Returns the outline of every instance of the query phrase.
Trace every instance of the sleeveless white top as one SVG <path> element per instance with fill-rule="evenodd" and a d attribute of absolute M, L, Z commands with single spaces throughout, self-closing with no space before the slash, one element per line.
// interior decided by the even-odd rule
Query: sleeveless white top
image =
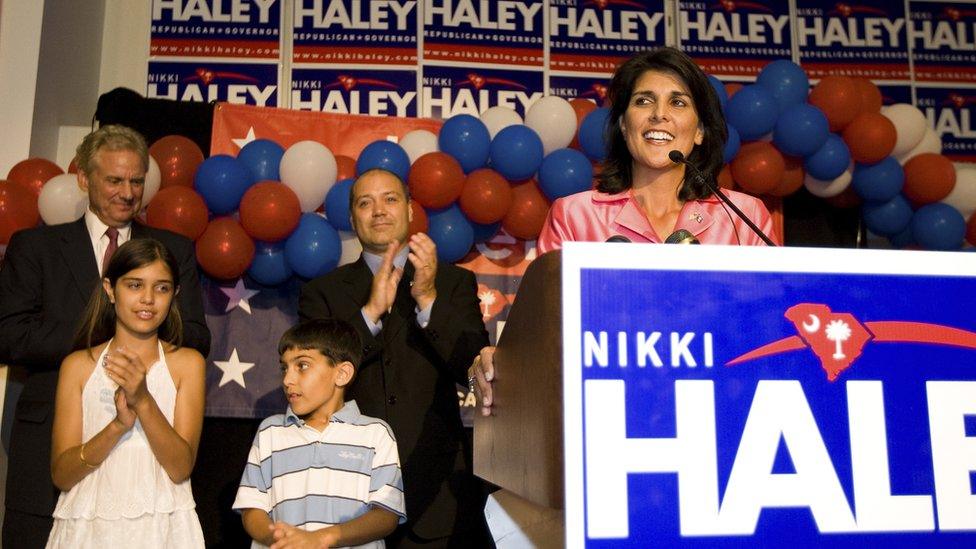
<path fill-rule="evenodd" d="M 189 480 L 176 484 L 168 476 L 153 453 L 139 419 L 131 429 L 125 433 L 103 462 L 70 490 L 61 494 L 53 514 L 55 521 L 47 547 L 203 547 L 204 543 Z M 95 367 L 82 392 L 83 418 L 83 441 L 89 440 L 116 417 L 114 399 L 116 384 L 107 375 L 103 366 L 110 341 L 99 357 Z M 176 399 L 176 388 L 165 359 L 161 342 L 158 349 L 159 359 L 149 368 L 146 378 L 147 387 L 169 424 L 173 424 Z"/>

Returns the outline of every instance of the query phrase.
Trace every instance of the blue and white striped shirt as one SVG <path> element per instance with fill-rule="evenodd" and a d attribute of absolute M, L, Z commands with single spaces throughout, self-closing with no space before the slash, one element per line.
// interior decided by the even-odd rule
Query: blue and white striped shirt
<path fill-rule="evenodd" d="M 382 420 L 362 415 L 354 401 L 349 401 L 333 415 L 325 429 L 319 431 L 307 425 L 288 408 L 287 413 L 269 417 L 262 422 L 255 437 L 233 506 L 234 510 L 253 508 L 267 511 L 273 521 L 280 521 L 310 531 L 346 522 L 364 514 L 371 508 L 383 508 L 398 515 L 401 525 L 406 520 L 400 463 L 395 438 L 389 426 Z M 361 547 L 384 547 L 383 540 L 379 541 Z"/>

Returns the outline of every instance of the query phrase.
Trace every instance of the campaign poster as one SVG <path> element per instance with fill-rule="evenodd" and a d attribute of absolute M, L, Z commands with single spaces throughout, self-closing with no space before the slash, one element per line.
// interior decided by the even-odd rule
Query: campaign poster
<path fill-rule="evenodd" d="M 281 23 L 281 2 L 276 0 L 152 0 L 150 35 L 150 56 L 156 57 L 240 58 L 277 60 L 279 53 L 279 30 Z"/>
<path fill-rule="evenodd" d="M 956 252 L 568 243 L 563 251 L 564 417 L 566 473 L 566 547 L 581 547 L 976 547 L 976 322 L 968 296 L 976 292 L 976 255 Z"/>
<path fill-rule="evenodd" d="M 417 70 L 392 70 L 349 66 L 340 68 L 306 67 L 292 69 L 291 109 L 346 114 L 358 114 L 378 116 L 416 117 L 418 109 L 418 99 L 416 90 Z"/>
<path fill-rule="evenodd" d="M 637 53 L 665 44 L 667 36 L 663 0 L 605 0 L 597 2 L 590 0 L 549 0 L 549 70 L 603 74 L 611 74 L 621 61 Z"/>
<path fill-rule="evenodd" d="M 579 98 L 590 100 L 600 106 L 606 106 L 610 75 L 602 76 L 598 75 L 586 76 L 575 75 L 571 76 L 555 75 L 550 75 L 549 82 L 548 94 L 562 97 L 568 100 Z"/>
<path fill-rule="evenodd" d="M 677 16 L 679 40 L 682 50 L 695 59 L 704 71 L 718 77 L 731 77 L 735 79 L 752 79 L 771 61 L 783 58 L 791 59 L 793 44 L 788 3 L 772 0 L 761 0 L 745 2 L 725 2 L 679 0 Z"/>
<path fill-rule="evenodd" d="M 278 64 L 221 63 L 204 60 L 194 62 L 154 61 L 149 62 L 147 97 L 173 100 L 209 103 L 215 101 L 269 107 L 278 106 Z"/>
<path fill-rule="evenodd" d="M 428 60 L 543 68 L 544 38 L 544 0 L 426 0 L 423 15 L 423 59 Z"/>
<path fill-rule="evenodd" d="M 472 66 L 462 67 L 436 66 L 428 64 L 423 67 L 421 117 L 446 119 L 459 114 L 468 114 L 476 116 L 494 106 L 505 106 L 513 109 L 523 117 L 530 106 L 544 95 L 542 70 L 495 69 Z"/>
<path fill-rule="evenodd" d="M 796 0 L 796 32 L 801 65 L 810 77 L 815 79 L 830 75 L 864 77 L 873 80 L 909 80 L 908 29 L 905 3 L 885 0 L 864 0 L 848 3 L 831 0 Z"/>
<path fill-rule="evenodd" d="M 294 11 L 293 62 L 299 63 L 358 64 L 383 65 L 417 65 L 417 53 L 418 2 L 414 0 L 295 0 Z"/>
<path fill-rule="evenodd" d="M 946 82 L 973 83 L 976 79 L 976 2 L 931 2 L 913 1 L 908 3 L 911 20 L 910 28 L 914 74 L 915 82 Z"/>
<path fill-rule="evenodd" d="M 915 88 L 916 105 L 926 116 L 929 127 L 932 127 L 942 140 L 942 154 L 954 161 L 972 163 L 976 162 L 976 105 L 976 85 L 970 84 L 969 86 L 953 85 L 918 84 Z"/>

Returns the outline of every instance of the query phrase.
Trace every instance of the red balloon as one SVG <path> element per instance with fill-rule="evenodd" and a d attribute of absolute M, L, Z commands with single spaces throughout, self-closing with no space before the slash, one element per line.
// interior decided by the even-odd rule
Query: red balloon
<path fill-rule="evenodd" d="M 67 173 L 70 173 L 77 174 L 78 170 L 77 159 L 77 157 L 73 157 L 71 161 L 68 166 Z"/>
<path fill-rule="evenodd" d="M 350 157 L 342 155 L 336 155 L 335 158 L 337 165 L 337 176 L 336 180 L 340 181 L 344 179 L 352 178 L 356 177 L 356 161 Z"/>
<path fill-rule="evenodd" d="M 493 169 L 483 168 L 471 172 L 465 180 L 459 201 L 460 208 L 469 219 L 480 224 L 494 223 L 504 218 L 512 204 L 512 192 L 511 187 L 507 180 Z"/>
<path fill-rule="evenodd" d="M 417 233 L 426 233 L 429 227 L 428 217 L 426 212 L 420 204 L 414 200 L 411 200 L 410 204 L 412 212 L 412 218 L 408 226 L 408 232 L 410 236 Z"/>
<path fill-rule="evenodd" d="M 758 195 L 767 193 L 777 188 L 782 182 L 786 167 L 784 156 L 769 142 L 756 142 L 741 149 L 731 163 L 731 173 L 736 183 L 747 192 Z"/>
<path fill-rule="evenodd" d="M 237 221 L 229 217 L 216 218 L 208 224 L 205 230 L 196 243 L 196 252 L 197 260 L 204 272 L 216 279 L 227 280 L 238 278 L 242 275 L 252 262 L 255 251 L 255 244 Z"/>
<path fill-rule="evenodd" d="M 725 164 L 717 176 L 718 185 L 723 189 L 732 190 L 736 190 L 736 185 L 731 172 L 731 168 L 729 164 Z"/>
<path fill-rule="evenodd" d="M 860 102 L 860 107 L 859 112 L 879 113 L 882 107 L 883 99 L 880 89 L 871 81 L 863 77 L 853 77 L 851 79 L 855 86 Z"/>
<path fill-rule="evenodd" d="M 239 207 L 240 221 L 245 231 L 252 237 L 259 240 L 270 242 L 280 241 L 290 235 L 298 225 L 301 215 L 300 201 L 293 190 L 280 182 L 272 181 L 262 181 L 253 185 L 245 192 Z"/>
<path fill-rule="evenodd" d="M 767 193 L 770 196 L 784 197 L 792 194 L 801 188 L 804 183 L 805 174 L 802 157 L 784 155 L 785 165 L 784 174 L 780 183 L 777 187 Z"/>
<path fill-rule="evenodd" d="M 921 205 L 940 201 L 951 193 L 956 183 L 956 173 L 953 163 L 946 157 L 940 154 L 932 153 L 922 153 L 911 158 L 904 166 L 905 181 L 902 191 L 908 199 L 916 205 Z"/>
<path fill-rule="evenodd" d="M 533 179 L 517 185 L 512 188 L 512 206 L 502 221 L 502 226 L 507 233 L 513 237 L 525 240 L 531 240 L 537 238 L 544 224 L 550 204 Z"/>
<path fill-rule="evenodd" d="M 580 147 L 578 139 L 579 129 L 585 116 L 597 108 L 596 103 L 590 100 L 579 98 L 575 98 L 569 101 L 575 112 L 577 121 L 577 130 L 569 146 L 570 148 L 579 149 Z"/>
<path fill-rule="evenodd" d="M 14 233 L 20 230 L 36 226 L 40 219 L 37 203 L 37 196 L 26 187 L 7 181 L 0 180 L 0 244 L 7 244 Z"/>
<path fill-rule="evenodd" d="M 151 226 L 172 231 L 187 237 L 192 240 L 198 239 L 207 227 L 208 219 L 208 212 L 204 199 L 191 188 L 180 186 L 171 186 L 157 192 L 146 209 L 146 222 Z"/>
<path fill-rule="evenodd" d="M 168 135 L 157 140 L 149 149 L 150 154 L 157 162 L 161 171 L 161 189 L 176 185 L 188 187 L 193 187 L 194 176 L 198 167 L 204 160 L 203 153 L 195 142 L 186 137 L 179 135 Z"/>
<path fill-rule="evenodd" d="M 830 75 L 823 78 L 811 91 L 808 98 L 809 103 L 819 108 L 825 115 L 828 121 L 830 131 L 836 132 L 841 130 L 847 126 L 861 110 L 861 97 L 855 84 L 850 77 Z"/>
<path fill-rule="evenodd" d="M 848 146 L 853 160 L 863 164 L 871 164 L 879 162 L 891 154 L 897 140 L 897 131 L 893 123 L 886 117 L 879 113 L 863 113 L 856 116 L 843 131 L 842 138 Z"/>
<path fill-rule="evenodd" d="M 35 196 L 39 196 L 43 184 L 53 177 L 65 173 L 56 164 L 48 160 L 41 158 L 30 158 L 19 162 L 12 167 L 7 176 L 7 181 L 11 183 L 19 185 L 33 192 Z"/>
<path fill-rule="evenodd" d="M 464 171 L 458 161 L 448 154 L 441 152 L 430 152 L 419 157 L 411 166 L 408 178 L 408 184 L 411 198 L 427 208 L 444 208 L 457 200 L 461 193 L 465 179 Z"/>
<path fill-rule="evenodd" d="M 966 240 L 969 244 L 976 245 L 976 212 L 970 216 L 970 217 L 967 223 Z"/>

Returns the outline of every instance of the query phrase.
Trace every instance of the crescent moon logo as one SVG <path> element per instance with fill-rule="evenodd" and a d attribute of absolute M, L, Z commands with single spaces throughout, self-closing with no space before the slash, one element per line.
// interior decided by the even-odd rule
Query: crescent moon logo
<path fill-rule="evenodd" d="M 810 320 L 809 324 L 805 322 L 801 324 L 803 328 L 807 333 L 814 333 L 818 331 L 820 327 L 820 318 L 812 314 L 809 314 L 808 316 Z"/>

